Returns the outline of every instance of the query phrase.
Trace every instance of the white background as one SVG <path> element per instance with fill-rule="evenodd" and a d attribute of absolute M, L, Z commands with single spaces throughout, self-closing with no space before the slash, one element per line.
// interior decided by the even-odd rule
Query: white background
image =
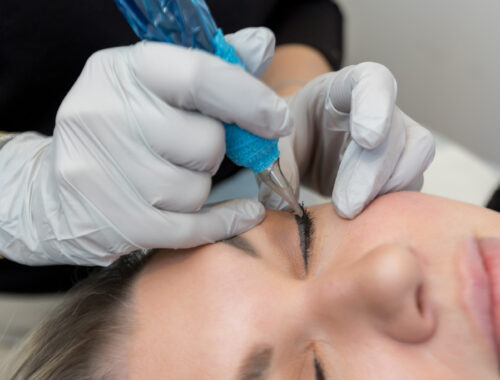
<path fill-rule="evenodd" d="M 500 166 L 500 0 L 337 0 L 344 13 L 345 25 L 345 65 L 369 60 L 382 63 L 389 67 L 398 80 L 399 88 L 398 103 L 405 112 L 420 122 L 452 138 L 482 157 Z"/>

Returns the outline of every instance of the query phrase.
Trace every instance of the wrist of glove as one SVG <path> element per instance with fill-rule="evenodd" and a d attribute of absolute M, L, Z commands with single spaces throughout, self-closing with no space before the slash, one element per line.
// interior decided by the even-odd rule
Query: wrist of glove
<path fill-rule="evenodd" d="M 18 133 L 11 133 L 0 131 L 0 149 L 8 142 L 18 135 Z"/>
<path fill-rule="evenodd" d="M 288 102 L 294 123 L 294 130 L 291 136 L 281 140 L 279 147 L 294 153 L 284 155 L 279 159 L 283 170 L 291 178 L 300 178 L 302 183 L 311 187 L 324 195 L 331 195 L 333 204 L 338 214 L 346 218 L 352 218 L 359 214 L 376 196 L 393 191 L 406 190 L 419 190 L 423 183 L 423 173 L 433 159 L 434 153 L 434 142 L 431 133 L 402 112 L 395 104 L 397 89 L 396 82 L 391 73 L 384 66 L 373 63 L 365 63 L 347 67 L 337 72 L 324 74 L 310 82 L 290 98 Z M 287 207 L 274 195 L 268 195 L 261 190 L 263 203 L 269 206 Z"/>
<path fill-rule="evenodd" d="M 19 135 L 0 151 L 0 183 L 3 201 L 0 207 L 0 251 L 8 258 L 17 262 L 29 265 L 47 265 L 65 263 L 88 265 L 105 264 L 114 261 L 113 253 L 126 250 L 130 251 L 130 243 L 119 244 L 123 239 L 109 224 L 104 217 L 87 202 L 75 202 L 71 199 L 69 205 L 65 201 L 65 197 L 72 193 L 74 189 L 59 187 L 60 182 L 53 168 L 54 157 L 53 138 L 30 132 Z M 79 236 L 73 236 L 76 228 Z M 78 220 L 71 219 L 78 214 Z"/>
<path fill-rule="evenodd" d="M 107 265 L 119 256 L 138 249 L 161 248 L 187 248 L 227 238 L 247 230 L 261 221 L 265 213 L 263 206 L 258 202 L 250 200 L 234 200 L 213 205 L 205 205 L 211 186 L 211 177 L 217 170 L 225 154 L 224 130 L 221 121 L 233 123 L 261 137 L 274 138 L 289 134 L 291 128 L 288 104 L 253 76 L 263 72 L 271 60 L 274 50 L 274 36 L 266 28 L 250 28 L 226 37 L 251 73 L 203 52 L 161 43 L 142 42 L 132 46 L 109 49 L 94 54 L 88 61 L 79 78 L 59 108 L 53 138 L 31 133 L 21 135 L 5 146 L 0 153 L 0 251 L 12 260 L 32 265 L 67 263 L 90 265 Z"/>

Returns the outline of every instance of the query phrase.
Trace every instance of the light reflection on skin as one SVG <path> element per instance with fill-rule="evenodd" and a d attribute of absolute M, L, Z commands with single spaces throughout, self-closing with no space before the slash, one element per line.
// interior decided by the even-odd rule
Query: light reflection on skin
<path fill-rule="evenodd" d="M 266 345 L 273 348 L 269 379 L 314 379 L 314 356 L 321 362 L 327 379 L 485 379 L 500 379 L 495 352 L 462 302 L 462 284 L 458 272 L 459 262 L 471 237 L 500 237 L 500 214 L 465 204 L 416 193 L 397 193 L 380 197 L 354 221 L 339 219 L 330 204 L 309 208 L 316 224 L 311 249 L 310 270 L 305 275 L 297 226 L 292 215 L 269 211 L 263 223 L 243 235 L 254 247 L 259 257 L 253 257 L 228 244 L 220 243 L 185 251 L 174 252 L 165 250 L 149 263 L 134 287 L 133 331 L 127 350 L 130 378 L 235 379 L 244 356 L 253 346 Z"/>

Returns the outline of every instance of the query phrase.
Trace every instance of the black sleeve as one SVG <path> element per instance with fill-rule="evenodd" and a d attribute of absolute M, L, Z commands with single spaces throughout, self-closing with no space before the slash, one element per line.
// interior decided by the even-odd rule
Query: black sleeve
<path fill-rule="evenodd" d="M 499 186 L 492 196 L 487 205 L 486 206 L 487 208 L 500 212 L 500 186 Z"/>
<path fill-rule="evenodd" d="M 206 0 L 217 23 L 225 33 L 231 33 L 248 26 L 268 26 L 276 35 L 278 44 L 299 43 L 311 46 L 321 51 L 335 70 L 341 66 L 342 55 L 343 31 L 342 14 L 338 6 L 332 0 L 239 0 L 236 7 L 234 0 Z"/>
<path fill-rule="evenodd" d="M 86 0 L 82 2 L 63 0 L 40 1 L 36 0 L 25 0 L 21 3 L 13 1 L 0 1 L 0 129 L 15 132 L 34 130 L 50 135 L 54 128 L 56 112 L 62 100 L 77 78 L 89 56 L 97 50 L 131 44 L 138 40 L 112 0 Z M 338 68 L 341 62 L 342 40 L 342 18 L 339 8 L 329 0 L 221 0 L 207 0 L 216 21 L 226 34 L 250 26 L 268 26 L 276 33 L 278 43 L 303 43 L 314 47 L 322 52 L 334 68 Z"/>
<path fill-rule="evenodd" d="M 315 48 L 323 54 L 335 70 L 339 69 L 342 61 L 343 41 L 343 28 L 342 15 L 339 7 L 330 0 L 280 0 L 271 16 L 266 23 L 275 33 L 277 38 L 277 44 L 296 43 L 306 44 Z"/>
<path fill-rule="evenodd" d="M 31 131 L 35 130 L 47 135 L 52 135 L 57 110 L 64 97 L 78 77 L 86 61 L 92 53 L 105 48 L 132 44 L 138 40 L 112 0 L 88 0 L 82 1 L 52 0 L 48 1 L 25 0 L 21 2 L 11 1 L 0 1 L 0 130 L 15 132 Z"/>

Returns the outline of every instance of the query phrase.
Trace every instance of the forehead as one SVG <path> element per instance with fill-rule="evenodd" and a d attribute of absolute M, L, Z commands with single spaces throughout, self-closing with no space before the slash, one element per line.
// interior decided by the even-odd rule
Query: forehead
<path fill-rule="evenodd" d="M 280 318 L 278 304 L 270 304 L 269 299 L 278 299 L 277 287 L 270 285 L 271 273 L 265 273 L 266 267 L 259 261 L 224 244 L 214 244 L 183 253 L 181 257 L 169 257 L 169 253 L 160 255 L 139 278 L 134 287 L 134 327 L 129 348 L 129 373 L 137 375 L 130 378 L 224 378 L 231 374 L 249 348 L 249 342 L 267 342 L 270 338 L 276 321 L 262 316 L 262 310 L 269 311 L 276 318 Z"/>

